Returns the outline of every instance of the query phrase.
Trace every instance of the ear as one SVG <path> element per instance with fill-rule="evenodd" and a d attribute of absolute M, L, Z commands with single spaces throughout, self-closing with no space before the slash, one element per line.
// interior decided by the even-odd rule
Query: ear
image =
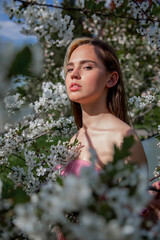
<path fill-rule="evenodd" d="M 118 81 L 119 77 L 118 73 L 115 71 L 113 72 L 108 74 L 107 76 L 107 80 L 106 87 L 109 88 L 110 88 L 116 85 Z"/>

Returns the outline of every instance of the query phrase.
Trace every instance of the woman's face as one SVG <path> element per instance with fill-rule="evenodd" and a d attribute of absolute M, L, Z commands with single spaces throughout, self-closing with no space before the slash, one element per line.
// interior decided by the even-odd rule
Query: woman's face
<path fill-rule="evenodd" d="M 106 84 L 108 80 L 110 74 L 107 71 L 101 60 L 98 56 L 97 52 L 100 51 L 99 48 L 88 44 L 77 47 L 72 53 L 67 66 L 66 83 L 67 92 L 70 99 L 71 100 L 78 103 L 82 104 L 94 102 L 105 98 L 106 100 L 107 89 Z"/>

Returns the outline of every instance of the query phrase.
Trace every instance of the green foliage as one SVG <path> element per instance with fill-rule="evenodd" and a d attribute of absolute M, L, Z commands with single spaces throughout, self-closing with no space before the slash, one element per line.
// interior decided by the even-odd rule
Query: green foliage
<path fill-rule="evenodd" d="M 117 8 L 109 14 L 109 10 L 104 7 L 105 1 L 101 1 L 97 2 L 92 0 L 86 0 L 85 3 L 84 11 L 74 11 L 68 13 L 74 21 L 76 27 L 74 31 L 74 37 L 85 36 L 97 36 L 110 43 L 116 50 L 124 72 L 125 86 L 129 97 L 135 94 L 139 94 L 153 84 L 158 84 L 153 78 L 160 69 L 156 70 L 160 60 L 157 56 L 155 63 L 154 62 L 156 54 L 147 49 L 146 41 L 135 33 L 135 24 L 126 13 L 128 9 L 127 6 L 128 1 L 124 2 L 123 7 Z M 60 49 L 53 46 L 47 46 L 44 36 L 41 40 L 46 57 L 44 65 L 45 71 L 43 76 L 36 78 L 31 69 L 33 59 L 31 47 L 27 46 L 20 50 L 14 58 L 8 72 L 8 79 L 18 75 L 27 76 L 24 80 L 25 84 L 16 89 L 20 94 L 27 97 L 28 101 L 38 98 L 41 93 L 40 86 L 42 81 L 50 81 L 55 82 L 62 81 L 60 74 L 66 48 L 64 47 Z M 136 165 L 132 163 L 126 163 L 126 159 L 130 156 L 130 150 L 135 141 L 133 135 L 125 138 L 121 147 L 122 148 L 114 147 L 114 155 L 113 162 L 106 165 L 99 174 L 98 177 L 107 190 L 115 188 L 127 189 L 130 196 L 134 195 L 138 183 L 138 179 L 134 187 L 129 183 L 132 178 L 130 176 L 136 168 Z M 11 167 L 17 166 L 22 167 L 25 173 L 28 171 L 23 152 L 16 147 L 17 153 L 9 156 L 8 164 L 0 165 L 0 178 L 3 182 L 2 197 L 10 201 L 12 206 L 21 203 L 28 202 L 30 199 L 23 189 L 25 174 L 22 175 L 21 182 L 15 189 L 13 182 L 8 177 L 9 173 L 15 173 Z M 45 160 L 49 153 L 51 145 L 56 145 L 60 139 L 63 142 L 70 139 L 68 137 L 64 138 L 55 138 L 51 141 L 51 136 L 43 136 L 35 138 L 28 149 L 35 152 L 34 159 L 38 164 L 33 169 L 33 178 L 35 173 L 43 186 L 45 180 L 45 173 L 39 176 L 36 172 L 40 165 L 46 168 L 47 164 Z M 107 200 L 106 196 L 98 196 L 98 190 L 96 193 L 91 181 L 90 188 L 93 192 L 95 200 L 95 207 L 92 201 L 89 204 L 89 210 L 94 211 L 104 217 L 109 221 L 116 218 L 116 211 L 112 209 Z M 146 114 L 138 118 L 136 124 L 140 122 L 144 127 L 144 122 L 148 127 L 152 120 L 150 112 L 155 120 L 151 123 L 154 128 L 159 120 L 159 111 L 157 107 Z M 75 7 L 75 0 L 67 0 L 62 2 L 62 6 L 66 7 L 70 6 Z M 20 136 L 29 127 L 19 124 L 19 128 L 15 133 Z M 59 185 L 63 187 L 63 179 L 59 175 L 56 180 Z M 54 113 L 55 120 L 61 114 L 57 111 L 51 110 L 50 114 Z M 160 15 L 159 10 L 153 4 L 153 14 Z M 91 16 L 96 13 L 102 17 L 98 20 Z M 85 21 L 88 21 L 89 25 L 88 28 L 84 28 Z M 71 146 L 78 144 L 78 140 L 76 138 L 74 142 Z M 63 15 L 68 14 L 67 10 L 62 10 Z M 58 38 L 58 34 L 55 32 L 54 39 Z M 132 76 L 134 76 L 134 83 L 130 81 Z M 20 10 L 28 6 L 23 4 Z M 41 117 L 47 118 L 44 112 Z M 39 155 L 45 152 L 44 158 Z M 41 184 L 37 190 L 41 192 Z M 8 211 L 9 214 L 14 215 L 11 207 L 12 214 Z M 129 180 L 125 186 L 125 180 Z M 70 111 L 63 115 L 70 114 Z M 55 63 L 53 63 L 53 54 Z M 52 172 L 55 169 L 50 168 Z M 151 65 L 150 69 L 147 65 Z M 160 136 L 156 137 L 160 140 Z M 91 31 L 91 26 L 94 31 Z M 0 213 L 3 219 L 3 214 Z M 98 30 L 96 34 L 95 30 Z M 47 48 L 47 53 L 45 52 Z"/>
<path fill-rule="evenodd" d="M 12 76 L 19 75 L 23 75 L 32 76 L 30 69 L 30 67 L 32 59 L 32 54 L 31 49 L 27 46 L 25 46 L 22 50 L 18 52 L 14 59 L 8 72 L 8 77 L 10 78 Z"/>
<path fill-rule="evenodd" d="M 152 15 L 154 16 L 155 15 L 160 16 L 160 7 L 157 7 L 156 4 L 153 4 L 152 7 Z"/>
<path fill-rule="evenodd" d="M 114 156 L 112 164 L 113 162 L 113 165 L 117 163 L 117 161 L 121 159 L 125 160 L 125 158 L 129 157 L 131 153 L 130 152 L 131 147 L 132 147 L 135 142 L 134 138 L 131 134 L 131 136 L 125 137 L 123 141 L 123 143 L 121 147 L 121 148 L 116 147 L 118 146 L 114 146 Z"/>
<path fill-rule="evenodd" d="M 29 199 L 29 198 L 26 194 L 24 190 L 23 190 L 21 186 L 15 189 L 14 184 L 11 180 L 7 177 L 10 171 L 10 169 L 8 168 L 3 167 L 5 166 L 0 166 L 0 179 L 3 183 L 2 193 L 3 199 L 10 199 L 13 204 L 24 203 L 28 201 Z M 20 162 L 19 159 L 13 156 L 15 163 L 20 166 Z M 12 164 L 13 166 L 13 161 Z"/>
<path fill-rule="evenodd" d="M 130 155 L 131 154 L 130 151 L 131 148 L 135 142 L 134 138 L 133 136 L 129 136 L 124 138 L 121 148 L 114 146 L 114 152 L 113 161 L 104 166 L 104 168 L 101 174 L 102 176 L 103 182 L 107 182 L 109 184 L 107 185 L 111 187 L 116 184 L 117 184 L 118 178 L 117 180 L 116 175 L 118 175 L 126 171 L 125 170 L 125 169 L 130 171 L 133 172 L 135 164 L 130 162 L 129 163 L 125 163 L 125 161 Z M 115 183 L 113 180 L 115 177 Z"/>

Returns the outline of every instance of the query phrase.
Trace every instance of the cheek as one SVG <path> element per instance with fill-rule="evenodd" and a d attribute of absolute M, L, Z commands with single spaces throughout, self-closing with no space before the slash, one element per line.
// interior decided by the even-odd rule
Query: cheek
<path fill-rule="evenodd" d="M 106 77 L 105 79 L 104 74 L 97 74 L 95 75 L 94 75 L 90 78 L 88 83 L 92 86 L 99 88 L 102 88 L 106 86 Z"/>
<path fill-rule="evenodd" d="M 67 76 L 65 79 L 65 84 L 67 89 L 69 83 L 68 80 Z"/>

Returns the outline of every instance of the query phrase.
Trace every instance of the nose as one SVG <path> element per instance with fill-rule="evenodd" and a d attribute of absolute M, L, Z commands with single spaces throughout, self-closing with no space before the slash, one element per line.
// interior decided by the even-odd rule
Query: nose
<path fill-rule="evenodd" d="M 81 78 L 79 70 L 75 68 L 76 69 L 73 69 L 70 76 L 71 76 L 71 79 L 80 79 Z"/>

